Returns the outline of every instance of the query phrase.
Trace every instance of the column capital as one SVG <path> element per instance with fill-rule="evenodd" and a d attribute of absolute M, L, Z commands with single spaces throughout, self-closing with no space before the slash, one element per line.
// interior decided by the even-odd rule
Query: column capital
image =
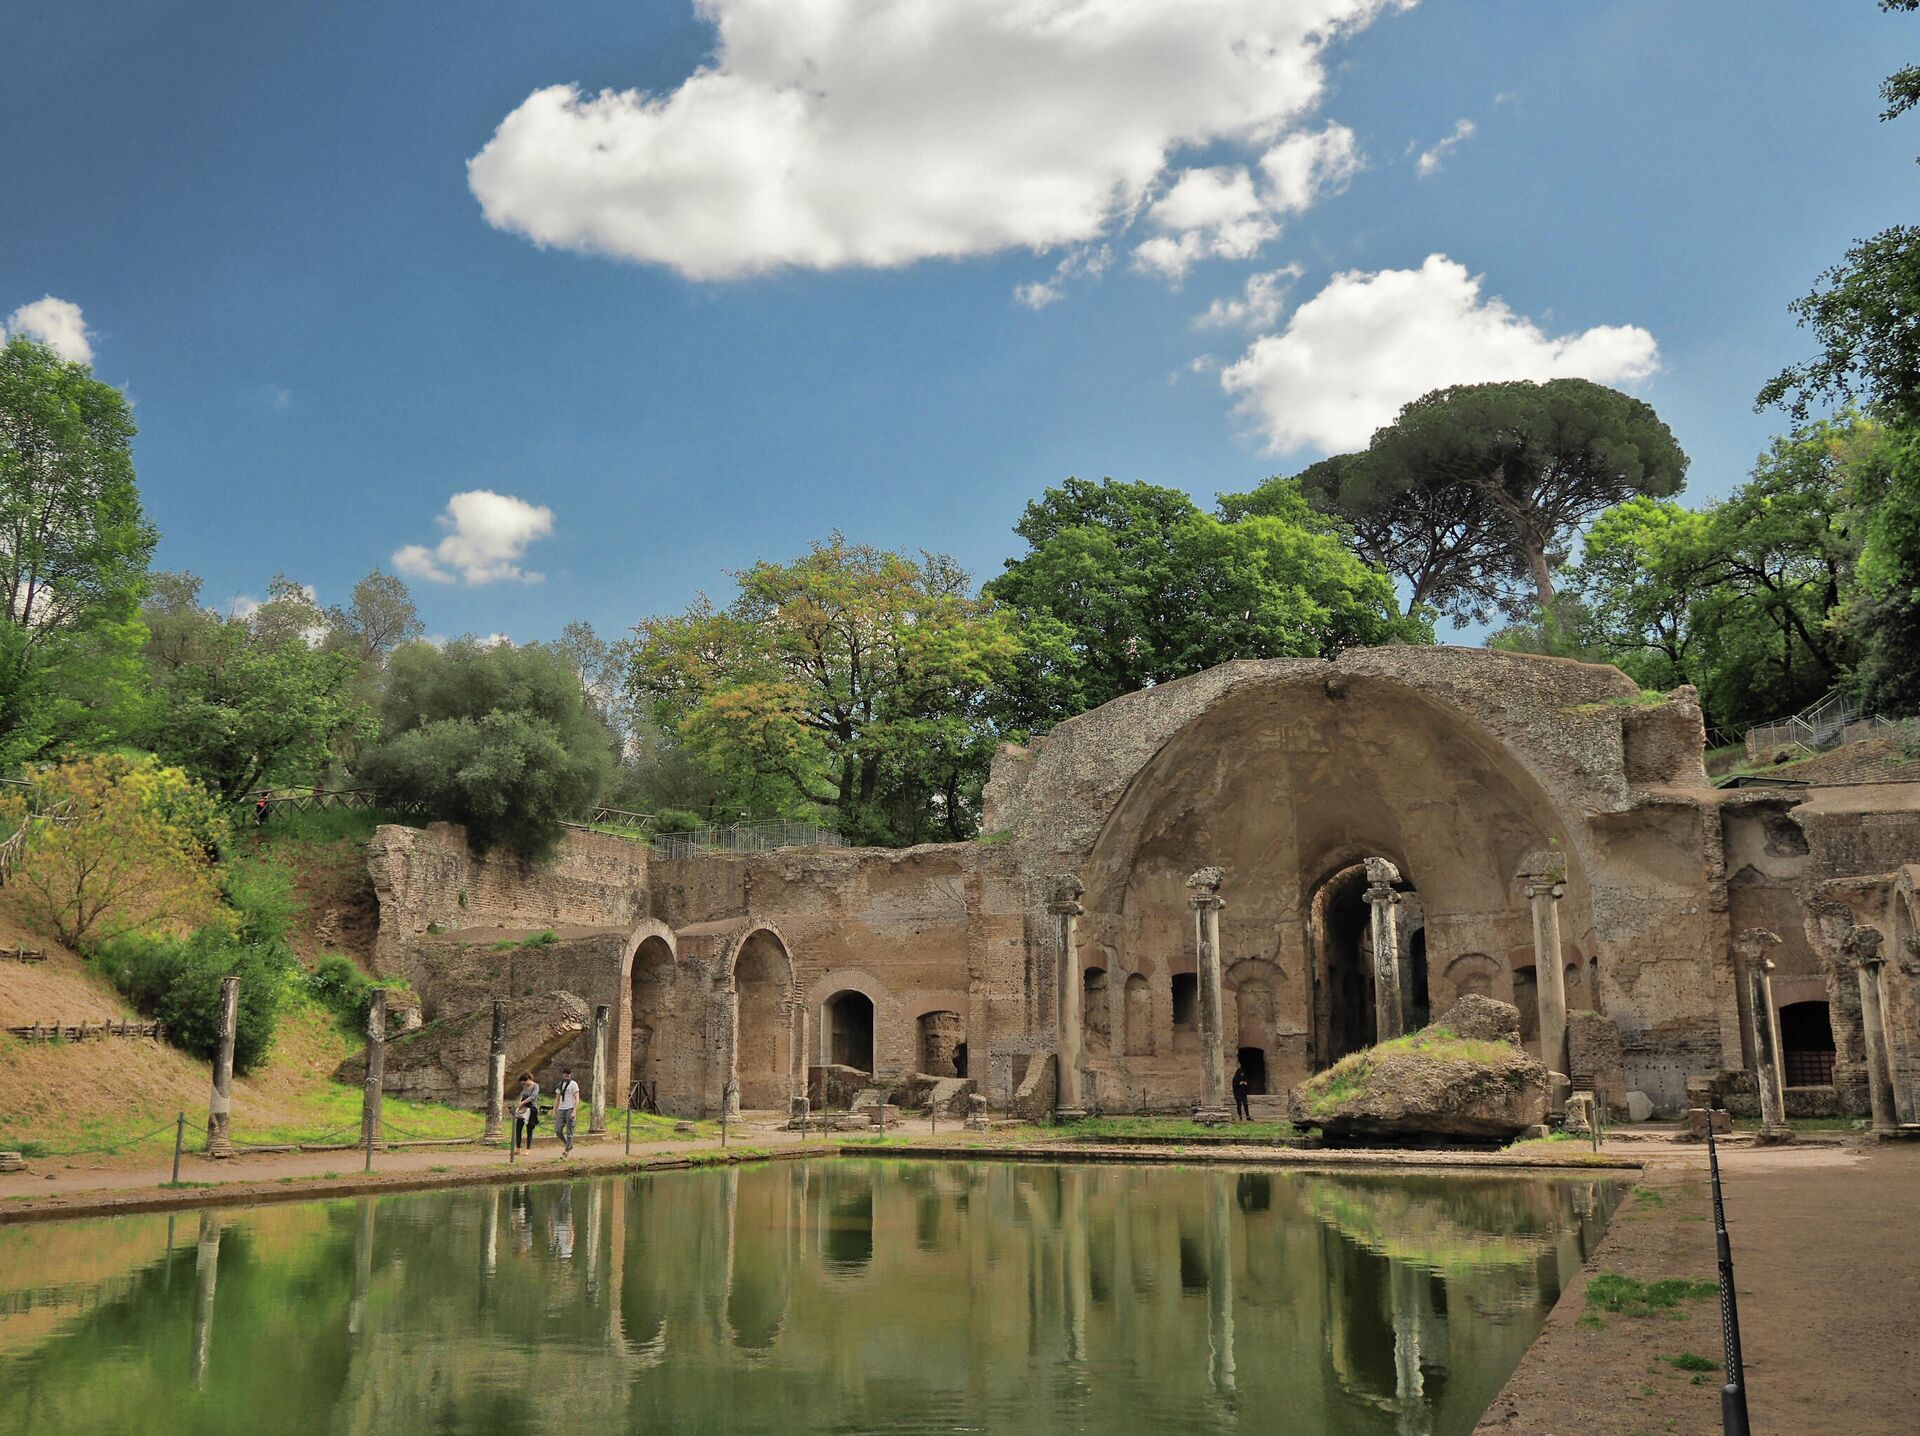
<path fill-rule="evenodd" d="M 1225 904 L 1218 892 L 1225 876 L 1218 866 L 1207 866 L 1196 870 L 1188 879 L 1186 884 L 1190 892 L 1189 905 L 1198 910 L 1223 908 Z"/>
<path fill-rule="evenodd" d="M 1396 865 L 1387 859 L 1376 857 L 1369 857 L 1364 860 L 1364 866 L 1370 887 L 1396 887 L 1402 880 L 1402 875 Z"/>
<path fill-rule="evenodd" d="M 1055 875 L 1051 880 L 1052 890 L 1048 905 L 1050 911 L 1056 914 L 1076 916 L 1083 914 L 1084 910 L 1079 900 L 1086 889 L 1076 874 Z"/>
<path fill-rule="evenodd" d="M 1781 939 L 1774 931 L 1762 928 L 1744 929 L 1734 940 L 1733 949 L 1748 964 L 1764 964 L 1765 970 L 1771 970 L 1775 964 L 1765 954 L 1767 949 L 1780 943 Z"/>
<path fill-rule="evenodd" d="M 1878 930 L 1870 926 L 1855 925 L 1842 940 L 1842 949 L 1846 956 L 1858 966 L 1864 969 L 1876 969 L 1884 964 L 1885 959 L 1880 955 L 1880 948 L 1884 939 Z"/>
<path fill-rule="evenodd" d="M 1556 849 L 1541 849 L 1530 852 L 1523 858 L 1516 876 L 1529 887 L 1529 895 L 1533 895 L 1532 889 L 1564 884 L 1567 873 L 1566 854 Z"/>
<path fill-rule="evenodd" d="M 1370 885 L 1364 889 L 1363 896 L 1368 903 L 1375 906 L 1384 905 L 1392 906 L 1401 903 L 1403 899 L 1401 894 L 1391 886 L 1381 885 Z"/>

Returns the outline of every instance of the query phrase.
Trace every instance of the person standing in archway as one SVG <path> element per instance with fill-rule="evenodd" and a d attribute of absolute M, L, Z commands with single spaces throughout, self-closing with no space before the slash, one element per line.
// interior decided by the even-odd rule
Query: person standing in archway
<path fill-rule="evenodd" d="M 1251 1088 L 1251 1081 L 1243 1062 L 1236 1066 L 1231 1078 L 1231 1090 L 1238 1118 L 1243 1121 L 1250 1121 L 1249 1097 Z"/>

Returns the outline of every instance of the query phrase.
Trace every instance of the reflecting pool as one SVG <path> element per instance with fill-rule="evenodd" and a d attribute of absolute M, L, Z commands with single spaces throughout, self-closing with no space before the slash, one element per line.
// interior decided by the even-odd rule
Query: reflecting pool
<path fill-rule="evenodd" d="M 1500 1388 L 1616 1204 L 1614 1184 L 1590 1178 L 1323 1175 L 1211 1168 L 818 1159 L 729 1169 L 0 1228 L 0 1431 L 21 1436 L 111 1433 L 388 1433 L 891 1432 L 1106 1432 L 1465 1433 Z"/>

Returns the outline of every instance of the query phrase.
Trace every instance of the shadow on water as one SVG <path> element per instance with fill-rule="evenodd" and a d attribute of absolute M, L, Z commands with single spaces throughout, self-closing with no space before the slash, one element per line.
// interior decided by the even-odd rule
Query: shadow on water
<path fill-rule="evenodd" d="M 1504 1381 L 1614 1209 L 1615 1186 L 1593 1178 L 1323 1175 L 1222 1169 L 845 1160 L 279 1206 L 177 1218 L 150 1216 L 0 1230 L 0 1430 L 22 1433 L 398 1432 L 903 1431 L 990 1429 L 1205 1432 L 1273 1423 L 1298 1433 L 1466 1433 Z"/>

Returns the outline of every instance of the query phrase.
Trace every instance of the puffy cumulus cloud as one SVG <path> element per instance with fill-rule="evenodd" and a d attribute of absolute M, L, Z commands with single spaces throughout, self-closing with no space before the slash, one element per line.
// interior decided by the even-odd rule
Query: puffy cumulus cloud
<path fill-rule="evenodd" d="M 87 327 L 80 306 L 67 300 L 48 295 L 18 308 L 9 315 L 0 337 L 8 332 L 29 337 L 45 345 L 62 359 L 74 363 L 92 363 L 93 352 Z"/>
<path fill-rule="evenodd" d="M 1239 360 L 1221 372 L 1224 389 L 1240 396 L 1242 411 L 1258 422 L 1276 453 L 1311 447 L 1334 453 L 1361 448 L 1405 403 L 1437 388 L 1463 383 L 1581 377 L 1604 383 L 1631 383 L 1658 369 L 1658 347 L 1652 334 L 1638 326 L 1601 326 L 1553 337 L 1497 297 L 1483 297 L 1481 279 L 1453 260 L 1436 253 L 1417 269 L 1341 273 L 1295 311 L 1282 331 L 1257 339 Z"/>
<path fill-rule="evenodd" d="M 1413 0 L 879 0 L 699 0 L 699 12 L 718 29 L 714 59 L 669 94 L 544 87 L 511 111 L 468 167 L 469 185 L 490 224 L 550 245 L 667 266 L 693 279 L 724 279 L 781 268 L 893 267 L 929 259 L 1086 244 L 1127 223 L 1164 183 L 1170 157 L 1186 148 L 1231 144 L 1266 151 L 1323 96 L 1326 45 Z M 1196 245 L 1248 243 L 1245 220 L 1231 240 L 1206 232 Z"/>
<path fill-rule="evenodd" d="M 1443 165 L 1448 152 L 1474 136 L 1478 127 L 1470 118 L 1460 118 L 1450 133 L 1419 154 L 1416 163 L 1416 170 L 1419 177 L 1424 179 L 1439 171 Z"/>
<path fill-rule="evenodd" d="M 1302 132 L 1290 135 L 1261 156 L 1260 167 L 1266 179 L 1269 204 L 1280 213 L 1304 211 L 1325 194 L 1343 190 L 1364 164 L 1355 134 L 1343 125 L 1331 124 L 1318 132 Z"/>
<path fill-rule="evenodd" d="M 1270 272 L 1254 274 L 1248 277 L 1239 296 L 1217 298 L 1193 321 L 1197 328 L 1266 328 L 1277 322 L 1288 290 L 1304 271 L 1296 262 Z"/>
<path fill-rule="evenodd" d="M 453 494 L 438 522 L 446 533 L 435 546 L 407 545 L 392 554 L 392 563 L 401 574 L 442 583 L 462 581 L 475 586 L 505 580 L 537 584 L 544 576 L 519 567 L 528 546 L 552 532 L 553 516 L 551 509 L 484 489 Z"/>

